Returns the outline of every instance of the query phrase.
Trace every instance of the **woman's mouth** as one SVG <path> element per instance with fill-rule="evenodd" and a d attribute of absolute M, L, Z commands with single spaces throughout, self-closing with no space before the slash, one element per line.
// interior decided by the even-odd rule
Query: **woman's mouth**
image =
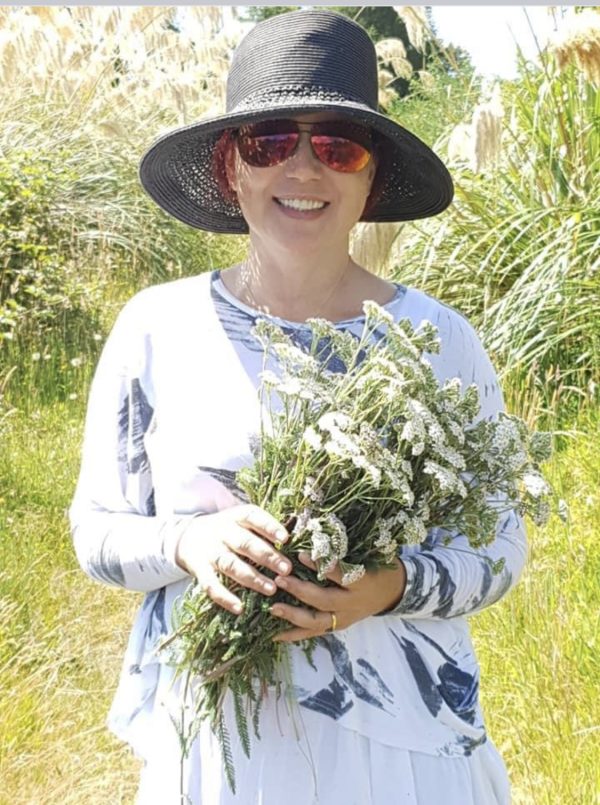
<path fill-rule="evenodd" d="M 325 201 L 318 201 L 317 199 L 299 198 L 275 198 L 276 203 L 287 210 L 303 213 L 312 212 L 317 212 L 327 207 L 329 202 Z"/>

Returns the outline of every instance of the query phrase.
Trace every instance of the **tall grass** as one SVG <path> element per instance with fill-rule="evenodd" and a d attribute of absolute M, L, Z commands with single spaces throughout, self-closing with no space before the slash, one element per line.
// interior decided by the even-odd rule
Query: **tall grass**
<path fill-rule="evenodd" d="M 132 802 L 139 764 L 105 729 L 104 720 L 118 677 L 127 634 L 139 595 L 92 584 L 76 566 L 63 515 L 72 493 L 78 467 L 82 408 L 80 400 L 13 417 L 0 459 L 0 627 L 0 777 L 3 781 L 0 802 L 9 805 Z M 570 502 L 571 512 L 567 526 L 556 518 L 545 532 L 530 529 L 530 560 L 520 584 L 506 600 L 470 620 L 482 668 L 482 697 L 490 734 L 506 758 L 515 790 L 514 805 L 558 805 L 564 803 L 593 803 L 598 781 L 597 757 L 599 746 L 598 664 L 599 560 L 595 544 L 600 525 L 600 460 L 595 446 L 600 436 L 599 414 L 580 427 L 589 435 L 572 440 L 549 468 L 559 493 Z"/>
<path fill-rule="evenodd" d="M 597 660 L 600 617 L 600 557 L 595 546 L 600 527 L 600 463 L 595 445 L 600 433 L 600 419 L 597 413 L 579 427 L 589 435 L 570 441 L 549 467 L 549 474 L 561 496 L 570 502 L 570 519 L 566 525 L 555 519 L 546 531 L 530 528 L 528 565 L 520 584 L 500 606 L 494 606 L 472 620 L 474 639 L 482 667 L 482 699 L 493 739 L 498 743 L 512 775 L 515 805 L 557 805 L 561 803 L 597 803 L 600 775 L 597 758 L 600 747 L 600 708 L 596 692 L 600 684 L 600 671 Z"/>
<path fill-rule="evenodd" d="M 191 231 L 155 209 L 137 187 L 138 157 L 160 129 L 222 110 L 223 74 L 232 42 L 219 31 L 219 10 L 213 7 L 190 8 L 185 35 L 176 33 L 172 8 L 5 7 L 0 10 L 0 114 L 0 247 L 0 452 L 0 804 L 131 803 L 139 764 L 103 727 L 138 595 L 93 584 L 77 568 L 64 517 L 77 476 L 85 399 L 100 346 L 122 301 L 142 285 L 235 262 L 242 256 L 246 241 Z M 504 374 L 507 402 L 535 424 L 541 418 L 563 422 L 565 400 L 587 401 L 587 415 L 570 409 L 570 430 L 584 434 L 565 440 L 551 467 L 559 493 L 571 503 L 571 520 L 566 526 L 555 520 L 544 534 L 532 528 L 530 561 L 520 585 L 510 597 L 471 621 L 482 665 L 483 697 L 490 733 L 508 761 L 517 803 L 592 803 L 598 790 L 597 629 L 598 596 L 595 536 L 600 526 L 599 408 L 592 387 L 598 355 L 597 295 L 598 191 L 597 89 L 574 65 L 559 70 L 549 54 L 542 69 L 524 65 L 522 80 L 504 88 L 505 121 L 500 171 L 458 168 L 455 210 L 444 218 L 411 226 L 358 227 L 353 247 L 359 259 L 373 269 L 396 258 L 396 277 L 427 289 L 466 312 L 482 330 Z M 443 99 L 435 89 L 410 102 L 411 127 L 445 147 L 449 135 L 430 125 Z M 475 85 L 470 80 L 457 89 L 463 112 Z"/>
<path fill-rule="evenodd" d="M 7 35 L 0 39 L 0 106 L 4 125 L 0 133 L 0 248 L 0 377 L 15 369 L 5 392 L 6 399 L 32 405 L 70 397 L 74 376 L 90 371 L 117 308 L 138 287 L 232 263 L 244 252 L 244 240 L 191 230 L 158 210 L 142 191 L 136 176 L 140 155 L 161 130 L 209 114 L 222 97 L 227 56 L 233 42 L 218 31 L 221 11 L 214 6 L 188 10 L 185 36 L 175 31 L 173 7 L 63 8 L 0 8 L 0 23 Z"/>
<path fill-rule="evenodd" d="M 455 165 L 456 200 L 450 211 L 442 217 L 406 227 L 395 253 L 394 277 L 422 287 L 463 311 L 481 331 L 486 345 L 509 385 L 543 391 L 542 409 L 548 410 L 559 389 L 566 419 L 582 405 L 598 400 L 597 379 L 600 375 L 600 249 L 600 187 L 597 178 L 600 167 L 600 86 L 578 67 L 567 63 L 560 69 L 552 51 L 542 52 L 537 66 L 522 59 L 520 80 L 502 86 L 503 109 L 496 112 L 497 125 L 502 125 L 501 150 L 481 165 L 475 155 L 486 151 L 485 138 L 491 136 L 491 128 L 479 125 L 490 118 L 489 104 L 484 115 L 474 110 L 470 146 L 473 157 Z M 448 130 L 436 145 L 443 154 L 451 134 Z M 595 13 L 596 26 L 600 31 L 600 14 Z"/>
<path fill-rule="evenodd" d="M 130 802 L 132 768 L 128 752 L 106 733 L 104 725 L 107 698 L 115 680 L 119 657 L 124 647 L 135 595 L 122 594 L 86 583 L 76 565 L 65 527 L 65 510 L 71 498 L 81 436 L 81 402 L 69 403 L 26 414 L 16 413 L 4 435 L 0 461 L 0 725 L 0 803 Z"/>

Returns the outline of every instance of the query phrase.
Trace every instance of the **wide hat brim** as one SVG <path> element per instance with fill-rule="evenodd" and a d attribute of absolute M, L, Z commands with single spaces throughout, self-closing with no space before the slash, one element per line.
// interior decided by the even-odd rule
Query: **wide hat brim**
<path fill-rule="evenodd" d="M 365 125 L 379 132 L 386 140 L 388 158 L 381 191 L 376 202 L 362 221 L 387 222 L 415 220 L 436 215 L 448 207 L 453 197 L 453 183 L 447 168 L 431 149 L 416 136 L 389 118 L 363 104 L 347 101 L 339 103 L 307 97 L 288 97 L 288 103 L 281 99 L 266 108 L 245 109 L 183 127 L 163 135 L 147 151 L 140 164 L 140 181 L 147 192 L 164 211 L 190 226 L 212 232 L 230 234 L 246 234 L 249 230 L 239 205 L 224 198 L 212 169 L 212 156 L 214 147 L 224 130 L 263 120 L 307 113 L 327 111 Z"/>

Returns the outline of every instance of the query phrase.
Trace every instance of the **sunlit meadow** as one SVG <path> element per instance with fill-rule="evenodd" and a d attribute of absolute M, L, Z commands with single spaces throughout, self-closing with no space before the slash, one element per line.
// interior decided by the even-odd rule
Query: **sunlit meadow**
<path fill-rule="evenodd" d="M 100 347 L 120 305 L 137 287 L 232 263 L 243 254 L 244 240 L 189 231 L 153 208 L 137 187 L 136 166 L 140 153 L 160 130 L 222 109 L 224 76 L 234 35 L 223 35 L 219 8 L 199 7 L 191 13 L 185 34 L 176 33 L 170 8 L 0 8 L 0 113 L 0 242 L 5 259 L 0 267 L 0 793 L 1 805 L 132 803 L 140 763 L 105 729 L 104 720 L 115 688 L 131 620 L 141 596 L 93 583 L 79 570 L 72 551 L 65 515 L 76 481 L 87 390 Z M 482 668 L 482 697 L 490 734 L 509 766 L 515 805 L 588 805 L 598 801 L 600 739 L 598 654 L 600 491 L 598 376 L 598 180 L 598 62 L 594 62 L 594 17 L 544 56 L 543 66 L 525 65 L 522 77 L 484 98 L 462 121 L 488 143 L 473 152 L 448 128 L 437 145 L 454 159 L 458 187 L 457 202 L 445 219 L 411 226 L 358 226 L 353 251 L 370 267 L 426 288 L 473 317 L 503 374 L 507 405 L 531 421 L 560 426 L 557 452 L 547 468 L 559 495 L 570 503 L 568 523 L 555 519 L 542 531 L 529 528 L 530 557 L 520 584 L 505 600 L 470 620 Z M 410 103 L 411 123 L 427 132 L 432 114 L 451 98 L 470 98 L 460 76 L 440 95 L 432 84 Z"/>

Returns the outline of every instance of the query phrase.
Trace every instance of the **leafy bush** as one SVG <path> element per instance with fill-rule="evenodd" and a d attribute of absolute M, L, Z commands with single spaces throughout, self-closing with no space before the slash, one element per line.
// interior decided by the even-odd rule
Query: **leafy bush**
<path fill-rule="evenodd" d="M 522 61 L 520 79 L 503 87 L 504 105 L 510 111 L 508 123 L 503 122 L 502 147 L 487 163 L 477 167 L 478 157 L 454 167 L 456 199 L 446 215 L 412 225 L 403 243 L 402 261 L 394 271 L 402 281 L 419 285 L 464 312 L 482 332 L 484 341 L 511 386 L 538 394 L 540 411 L 555 409 L 560 397 L 560 417 L 572 415 L 579 406 L 597 398 L 600 369 L 600 293 L 598 245 L 600 234 L 600 190 L 597 179 L 600 166 L 599 89 L 579 70 L 570 66 L 560 70 L 549 52 L 540 68 Z M 490 130 L 483 123 L 491 120 L 490 104 L 483 107 L 472 132 L 472 148 L 484 153 Z"/>
<path fill-rule="evenodd" d="M 93 367 L 104 337 L 123 301 L 143 286 L 230 263 L 241 255 L 245 241 L 192 230 L 163 213 L 144 195 L 136 175 L 141 154 L 161 130 L 199 118 L 218 98 L 224 87 L 222 57 L 229 45 L 225 37 L 212 34 L 221 12 L 214 8 L 191 9 L 187 17 L 185 37 L 171 24 L 174 8 L 36 8 L 0 9 L 0 22 L 10 36 L 0 43 L 0 111 L 4 124 L 0 132 L 0 373 L 16 367 L 7 395 L 20 407 L 67 398 Z M 213 64 L 209 76 L 205 64 Z"/>
<path fill-rule="evenodd" d="M 16 333 L 25 331 L 41 339 L 62 319 L 70 313 L 79 314 L 88 307 L 90 287 L 81 283 L 77 268 L 72 222 L 64 214 L 64 202 L 65 190 L 74 177 L 71 169 L 66 166 L 65 154 L 51 155 L 25 149 L 16 149 L 0 159 L 0 251 L 2 255 L 0 278 L 0 340 L 13 339 Z"/>

